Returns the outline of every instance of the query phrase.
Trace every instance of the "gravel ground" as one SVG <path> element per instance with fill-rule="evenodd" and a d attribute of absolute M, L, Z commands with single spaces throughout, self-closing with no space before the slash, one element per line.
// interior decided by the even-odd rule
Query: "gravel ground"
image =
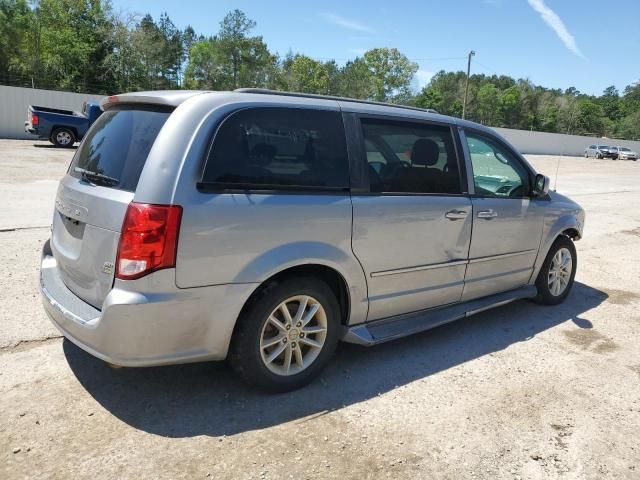
<path fill-rule="evenodd" d="M 574 291 L 563 305 L 544 308 L 523 300 L 429 332 L 370 349 L 344 344 L 322 378 L 307 388 L 286 395 L 268 396 L 252 391 L 238 382 L 224 364 L 211 363 L 158 368 L 113 370 L 59 337 L 43 312 L 37 290 L 39 251 L 47 237 L 57 179 L 64 173 L 73 151 L 54 150 L 38 142 L 0 140 L 0 192 L 5 203 L 0 215 L 0 393 L 0 478 L 210 478 L 249 479 L 287 478 L 610 479 L 640 479 L 640 209 L 640 162 L 529 156 L 536 169 L 553 177 L 558 169 L 557 189 L 577 199 L 587 210 L 585 238 L 577 243 L 579 264 Z"/>

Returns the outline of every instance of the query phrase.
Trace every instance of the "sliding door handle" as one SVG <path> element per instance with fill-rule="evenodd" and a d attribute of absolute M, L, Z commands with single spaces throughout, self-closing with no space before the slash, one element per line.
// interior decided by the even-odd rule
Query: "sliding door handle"
<path fill-rule="evenodd" d="M 480 210 L 477 215 L 478 218 L 489 219 L 490 219 L 494 218 L 498 216 L 498 214 L 495 210 L 491 209 L 486 209 L 488 210 Z"/>
<path fill-rule="evenodd" d="M 467 217 L 468 216 L 468 212 L 463 210 L 451 210 L 447 212 L 446 211 L 445 216 L 446 218 L 452 220 L 463 219 Z"/>

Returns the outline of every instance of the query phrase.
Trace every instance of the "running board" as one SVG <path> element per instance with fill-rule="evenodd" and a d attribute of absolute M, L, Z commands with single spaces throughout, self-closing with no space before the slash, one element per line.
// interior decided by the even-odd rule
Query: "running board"
<path fill-rule="evenodd" d="M 520 288 L 478 299 L 450 305 L 392 317 L 350 327 L 341 339 L 346 342 L 369 346 L 378 344 L 427 330 L 457 320 L 464 318 L 483 311 L 506 304 L 519 299 L 532 298 L 536 296 L 537 292 L 535 285 L 527 285 Z"/>

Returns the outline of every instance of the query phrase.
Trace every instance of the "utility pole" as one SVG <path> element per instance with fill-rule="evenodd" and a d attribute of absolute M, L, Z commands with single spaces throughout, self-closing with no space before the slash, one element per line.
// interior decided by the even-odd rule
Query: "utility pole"
<path fill-rule="evenodd" d="M 463 107 L 462 115 L 462 119 L 465 119 L 466 109 L 468 94 L 469 82 L 470 74 L 471 58 L 475 55 L 475 51 L 471 50 L 468 55 L 468 62 L 467 73 L 465 89 Z"/>

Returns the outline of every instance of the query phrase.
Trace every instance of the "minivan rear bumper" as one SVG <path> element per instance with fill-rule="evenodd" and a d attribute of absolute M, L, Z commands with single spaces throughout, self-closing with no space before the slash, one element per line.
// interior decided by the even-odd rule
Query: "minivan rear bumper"
<path fill-rule="evenodd" d="M 134 367 L 163 365 L 222 359 L 226 357 L 234 325 L 242 307 L 256 286 L 255 284 L 231 284 L 179 290 L 175 285 L 175 270 L 158 271 L 153 274 L 156 278 L 151 282 L 129 281 L 132 286 L 153 283 L 159 293 L 142 293 L 114 287 L 105 299 L 102 310 L 98 310 L 78 297 L 64 284 L 48 241 L 42 252 L 40 285 L 44 308 L 53 323 L 65 337 L 87 352 L 107 362 L 117 365 Z"/>

